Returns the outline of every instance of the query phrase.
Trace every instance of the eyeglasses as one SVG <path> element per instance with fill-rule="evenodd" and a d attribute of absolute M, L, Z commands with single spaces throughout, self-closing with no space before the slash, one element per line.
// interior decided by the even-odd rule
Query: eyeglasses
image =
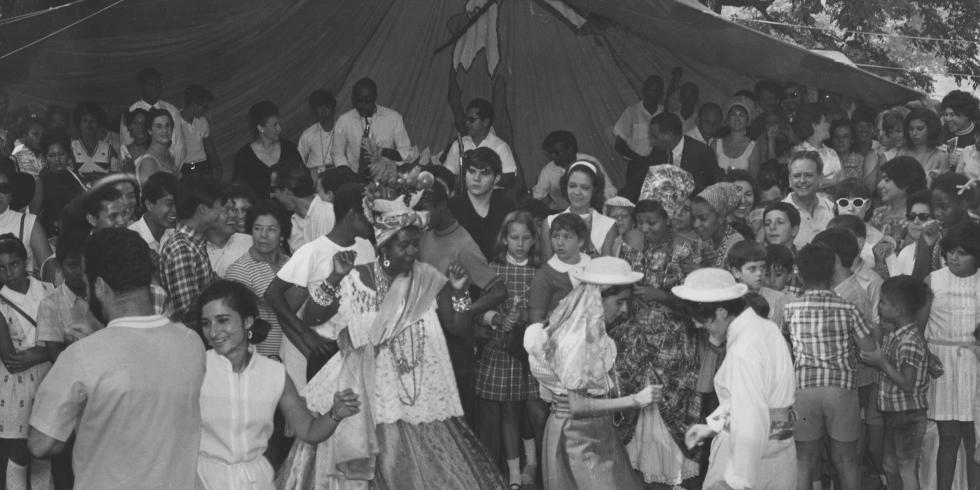
<path fill-rule="evenodd" d="M 927 222 L 932 218 L 930 213 L 910 213 L 906 216 L 908 221 L 915 221 L 917 220 L 921 222 Z"/>
<path fill-rule="evenodd" d="M 12 185 L 8 182 L 0 182 L 0 194 L 11 194 L 12 192 Z"/>
<path fill-rule="evenodd" d="M 840 198 L 836 200 L 837 206 L 843 208 L 849 207 L 853 205 L 855 207 L 862 207 L 870 201 L 864 198 Z"/>

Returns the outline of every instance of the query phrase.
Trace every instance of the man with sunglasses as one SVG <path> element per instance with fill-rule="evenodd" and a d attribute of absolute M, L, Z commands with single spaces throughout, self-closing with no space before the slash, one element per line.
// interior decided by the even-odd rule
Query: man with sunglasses
<path fill-rule="evenodd" d="M 336 166 L 347 166 L 356 172 L 367 175 L 368 167 L 377 152 L 382 156 L 397 162 L 407 155 L 411 145 L 402 117 L 397 111 L 376 104 L 378 91 L 376 83 L 371 78 L 362 78 L 355 83 L 352 93 L 353 108 L 339 117 L 334 130 L 333 161 Z"/>
<path fill-rule="evenodd" d="M 497 154 L 501 163 L 501 171 L 498 175 L 499 180 L 494 187 L 510 189 L 517 183 L 517 165 L 509 145 L 497 136 L 493 128 L 495 117 L 495 112 L 491 102 L 480 98 L 471 100 L 465 111 L 464 124 L 467 132 L 447 149 L 444 166 L 459 176 L 462 159 L 462 154 L 477 148 L 488 148 Z"/>

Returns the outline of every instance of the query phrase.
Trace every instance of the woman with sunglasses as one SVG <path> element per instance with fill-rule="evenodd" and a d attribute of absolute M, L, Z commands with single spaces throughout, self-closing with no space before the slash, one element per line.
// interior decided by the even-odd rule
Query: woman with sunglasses
<path fill-rule="evenodd" d="M 908 212 L 906 218 L 906 239 L 904 243 L 895 244 L 889 240 L 883 240 L 874 246 L 875 270 L 883 271 L 885 276 L 892 277 L 900 275 L 912 275 L 919 240 L 922 235 L 926 223 L 932 220 L 931 191 L 919 191 L 908 197 Z"/>
<path fill-rule="evenodd" d="M 839 183 L 833 190 L 835 209 L 835 215 L 855 215 L 863 221 L 866 229 L 866 238 L 864 246 L 861 251 L 860 256 L 867 264 L 874 264 L 873 248 L 884 236 L 882 232 L 868 222 L 871 216 L 872 195 L 860 178 L 850 178 Z"/>

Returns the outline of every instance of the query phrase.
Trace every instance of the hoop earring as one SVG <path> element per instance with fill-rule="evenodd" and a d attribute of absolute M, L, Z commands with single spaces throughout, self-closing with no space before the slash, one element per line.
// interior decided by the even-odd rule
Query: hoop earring
<path fill-rule="evenodd" d="M 390 260 L 386 257 L 382 256 L 382 263 L 383 267 L 388 268 L 392 265 L 391 264 Z"/>
<path fill-rule="evenodd" d="M 253 336 L 253 332 L 250 330 L 248 330 L 247 333 L 247 338 L 248 340 L 252 340 Z"/>

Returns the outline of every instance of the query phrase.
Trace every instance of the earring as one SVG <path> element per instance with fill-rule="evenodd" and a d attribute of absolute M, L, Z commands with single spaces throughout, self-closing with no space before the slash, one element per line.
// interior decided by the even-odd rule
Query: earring
<path fill-rule="evenodd" d="M 384 268 L 389 268 L 391 264 L 390 260 L 386 257 L 383 256 L 382 264 Z"/>
<path fill-rule="evenodd" d="M 253 337 L 253 332 L 250 330 L 247 331 L 247 336 L 248 340 L 251 340 Z"/>

